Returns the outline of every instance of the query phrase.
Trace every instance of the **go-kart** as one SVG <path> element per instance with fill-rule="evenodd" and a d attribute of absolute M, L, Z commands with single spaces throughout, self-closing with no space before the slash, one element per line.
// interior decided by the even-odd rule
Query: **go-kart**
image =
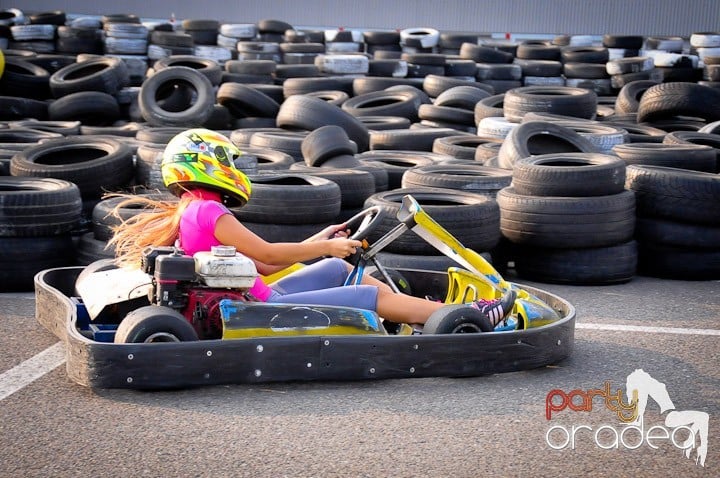
<path fill-rule="evenodd" d="M 255 301 L 246 293 L 258 275 L 251 260 L 224 246 L 189 257 L 176 248 L 150 248 L 144 252 L 141 270 L 120 269 L 107 261 L 80 268 L 49 269 L 36 275 L 37 319 L 68 343 L 68 374 L 79 383 L 95 387 L 170 388 L 208 384 L 267 381 L 477 375 L 536 367 L 556 362 L 570 354 L 574 337 L 575 310 L 568 302 L 547 292 L 505 281 L 479 253 L 466 248 L 428 215 L 411 196 L 406 196 L 397 215 L 398 225 L 371 245 L 365 240 L 380 222 L 383 212 L 376 207 L 365 210 L 347 222 L 353 238 L 363 240 L 364 246 L 352 259 L 354 267 L 346 283 L 359 283 L 370 268 L 399 294 L 398 282 L 407 285 L 415 296 L 443 297 L 446 305 L 431 316 L 420 334 L 409 326 L 389 323 L 368 310 L 332 306 L 272 304 Z M 409 229 L 459 264 L 445 272 L 413 270 L 387 270 L 378 259 L 378 252 Z M 477 299 L 494 299 L 511 288 L 517 292 L 517 299 L 509 317 L 493 328 L 482 313 L 464 304 Z M 66 311 L 65 317 L 56 317 L 58 309 Z"/>

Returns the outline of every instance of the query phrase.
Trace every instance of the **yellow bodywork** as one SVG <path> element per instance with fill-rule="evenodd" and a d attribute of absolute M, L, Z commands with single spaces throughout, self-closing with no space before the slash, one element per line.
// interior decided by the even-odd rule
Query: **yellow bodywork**
<path fill-rule="evenodd" d="M 415 224 L 411 229 L 441 252 L 452 259 L 464 268 L 450 267 L 448 271 L 448 290 L 444 303 L 449 304 L 461 304 L 481 299 L 491 300 L 501 297 L 509 288 L 513 288 L 518 295 L 511 314 L 517 321 L 517 328 L 524 329 L 549 324 L 559 319 L 560 315 L 547 304 L 528 292 L 503 279 L 497 271 L 479 253 L 466 247 L 444 228 L 434 220 L 412 199 L 410 209 Z"/>

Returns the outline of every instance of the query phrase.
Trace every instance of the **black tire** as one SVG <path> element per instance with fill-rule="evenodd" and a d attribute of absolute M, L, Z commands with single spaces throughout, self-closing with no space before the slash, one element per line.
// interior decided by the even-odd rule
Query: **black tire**
<path fill-rule="evenodd" d="M 715 207 L 720 199 L 720 183 L 716 174 L 682 169 L 648 165 L 631 165 L 627 167 L 626 188 L 635 192 L 637 203 L 637 214 L 641 216 L 668 219 L 682 222 L 714 226 L 720 225 L 720 208 Z"/>
<path fill-rule="evenodd" d="M 8 124 L 10 129 L 25 129 L 25 128 L 59 134 L 63 136 L 71 136 L 81 134 L 81 121 L 53 121 L 30 119 L 32 120 L 27 120 L 15 121 Z"/>
<path fill-rule="evenodd" d="M 458 304 L 454 304 L 443 307 L 437 311 L 430 315 L 423 328 L 423 334 L 445 334 L 470 333 L 491 332 L 493 327 L 486 315 L 475 308 L 467 305 Z"/>
<path fill-rule="evenodd" d="M 674 247 L 704 249 L 717 249 L 720 244 L 720 226 L 711 226 L 639 216 L 636 223 L 635 236 L 640 243 L 652 243 L 664 246 Z"/>
<path fill-rule="evenodd" d="M 340 106 L 346 102 L 350 98 L 349 94 L 343 91 L 335 90 L 321 90 L 307 93 L 306 92 L 306 96 L 315 97 L 323 100 L 331 104 L 336 106 Z"/>
<path fill-rule="evenodd" d="M 492 96 L 486 90 L 472 86 L 457 86 L 448 89 L 438 95 L 433 104 L 436 106 L 444 106 L 464 109 L 472 112 L 478 102 Z"/>
<path fill-rule="evenodd" d="M 391 91 L 383 90 L 359 95 L 349 99 L 343 103 L 341 107 L 343 110 L 356 117 L 361 116 L 395 116 L 407 118 L 412 121 L 416 121 L 418 117 L 418 109 L 421 105 L 418 95 L 408 91 Z"/>
<path fill-rule="evenodd" d="M 475 193 L 494 197 L 499 190 L 510 185 L 513 178 L 512 174 L 506 170 L 486 167 L 479 164 L 470 163 L 466 165 L 456 164 L 442 164 L 416 167 L 406 170 L 402 177 L 401 188 L 424 187 L 443 188 Z"/>
<path fill-rule="evenodd" d="M 242 221 L 243 225 L 256 234 L 268 242 L 301 242 L 315 234 L 327 226 L 339 222 L 335 220 L 317 224 L 313 223 L 293 224 L 277 224 Z"/>
<path fill-rule="evenodd" d="M 475 126 L 474 115 L 472 111 L 457 107 L 445 106 L 438 106 L 434 104 L 422 104 L 418 110 L 418 117 L 423 120 L 433 121 L 441 123 L 451 123 L 466 126 Z"/>
<path fill-rule="evenodd" d="M 342 127 L 350 138 L 356 143 L 359 151 L 367 151 L 369 147 L 369 133 L 367 127 L 355 117 L 345 111 L 318 98 L 295 95 L 286 99 L 281 106 L 276 119 L 278 126 L 312 131 L 322 126 L 335 125 Z"/>
<path fill-rule="evenodd" d="M 277 63 L 271 60 L 247 60 L 243 61 L 235 60 L 229 60 L 224 63 L 224 70 L 230 73 L 258 75 L 271 75 L 276 72 Z"/>
<path fill-rule="evenodd" d="M 491 86 L 471 80 L 467 80 L 431 74 L 424 77 L 423 84 L 423 89 L 431 98 L 436 98 L 445 91 L 454 87 L 461 86 L 468 86 L 482 89 L 490 95 L 496 94 L 494 90 Z"/>
<path fill-rule="evenodd" d="M 154 62 L 153 68 L 156 72 L 166 68 L 180 66 L 194 69 L 206 76 L 212 85 L 216 86 L 220 84 L 222 75 L 222 69 L 220 65 L 217 61 L 208 58 L 204 58 L 192 55 L 172 55 L 172 56 L 161 58 Z"/>
<path fill-rule="evenodd" d="M 295 95 L 303 95 L 307 93 L 315 91 L 334 90 L 345 91 L 349 96 L 353 94 L 353 78 L 325 77 L 311 77 L 309 78 L 288 78 L 282 84 L 284 97 L 287 99 Z"/>
<path fill-rule="evenodd" d="M 682 247 L 671 247 L 648 242 L 639 244 L 638 274 L 666 279 L 681 280 L 720 280 L 720 248 L 710 249 L 701 249 Z"/>
<path fill-rule="evenodd" d="M 604 34 L 602 40 L 603 47 L 611 48 L 635 50 L 642 48 L 644 37 L 636 35 L 622 35 Z"/>
<path fill-rule="evenodd" d="M 115 334 L 114 343 L 179 342 L 198 341 L 199 337 L 194 328 L 180 312 L 165 306 L 150 305 L 133 310 L 121 321 Z"/>
<path fill-rule="evenodd" d="M 466 42 L 461 45 L 459 54 L 461 58 L 472 60 L 477 63 L 512 63 L 514 56 L 512 53 L 485 46 L 479 45 L 475 43 Z"/>
<path fill-rule="evenodd" d="M 139 195 L 137 202 L 132 202 L 125 205 L 117 211 L 120 217 L 116 217 L 112 212 L 118 204 L 127 199 L 124 197 L 113 197 L 101 200 L 94 207 L 92 213 L 92 227 L 95 238 L 102 241 L 108 241 L 113 237 L 113 232 L 112 228 L 118 225 L 123 221 L 127 221 L 138 214 L 144 212 L 152 212 L 142 200 L 145 196 L 151 196 L 155 199 L 176 200 L 175 196 L 165 196 L 152 194 L 148 195 Z"/>
<path fill-rule="evenodd" d="M 48 116 L 48 104 L 44 101 L 37 100 L 23 97 L 0 96 L 0 121 L 4 121 L 23 120 L 29 118 L 33 118 L 37 120 L 45 120 Z"/>
<path fill-rule="evenodd" d="M 658 82 L 651 80 L 639 80 L 624 85 L 619 91 L 614 105 L 616 114 L 624 115 L 631 113 L 637 113 L 639 106 L 640 99 L 649 88 L 658 84 Z"/>
<path fill-rule="evenodd" d="M 46 269 L 71 266 L 75 265 L 75 254 L 72 239 L 69 233 L 50 236 L 26 237 L 0 237 L 0 288 L 3 292 L 18 291 L 34 291 L 33 277 L 39 272 Z"/>
<path fill-rule="evenodd" d="M 247 221 L 259 223 L 300 224 L 306 223 L 309 218 L 313 218 L 313 222 L 320 223 L 333 220 L 340 213 L 341 199 L 341 194 L 339 186 L 331 180 L 302 174 L 284 173 L 268 173 L 250 176 L 253 186 L 252 199 L 244 206 L 231 209 L 234 215 L 242 221 Z"/>
<path fill-rule="evenodd" d="M 476 126 L 482 119 L 488 117 L 504 117 L 503 104 L 504 106 L 504 97 L 505 93 L 500 94 L 496 94 L 480 100 L 475 106 L 474 111 L 474 117 Z"/>
<path fill-rule="evenodd" d="M 78 265 L 87 265 L 100 260 L 115 260 L 115 253 L 114 249 L 108 247 L 107 241 L 96 239 L 93 232 L 82 233 L 77 243 L 75 252 Z"/>
<path fill-rule="evenodd" d="M 516 161 L 512 175 L 512 183 L 516 194 L 535 196 L 602 196 L 616 194 L 624 190 L 625 184 L 625 163 L 615 156 L 602 154 L 588 153 L 559 153 L 528 157 Z"/>
<path fill-rule="evenodd" d="M 387 174 L 387 189 L 391 190 L 400 188 L 403 174 L 410 168 L 418 166 L 425 166 L 435 164 L 442 160 L 451 158 L 443 155 L 425 155 L 417 154 L 413 151 L 393 150 L 382 150 L 378 151 L 370 151 L 354 156 L 363 163 L 383 169 Z"/>
<path fill-rule="evenodd" d="M 98 57 L 71 64 L 60 69 L 51 75 L 49 79 L 49 85 L 54 97 L 59 98 L 74 93 L 85 91 L 96 91 L 114 95 L 122 88 L 130 84 L 130 80 L 128 70 L 126 65 L 122 59 L 113 57 Z"/>
<path fill-rule="evenodd" d="M 423 79 L 419 78 L 400 78 L 378 77 L 362 77 L 353 79 L 351 96 L 356 96 L 386 89 L 397 86 L 408 86 L 413 87 L 425 94 L 422 90 Z"/>
<path fill-rule="evenodd" d="M 447 155 L 457 159 L 475 160 L 477 148 L 481 145 L 491 142 L 501 143 L 502 139 L 491 139 L 479 136 L 461 135 L 456 136 L 451 136 L 441 137 L 434 140 L 433 145 L 432 152 Z"/>
<path fill-rule="evenodd" d="M 139 141 L 153 145 L 157 147 L 163 147 L 178 134 L 186 130 L 186 128 L 180 127 L 143 127 L 135 133 L 135 138 Z"/>
<path fill-rule="evenodd" d="M 242 152 L 246 155 L 251 155 L 255 157 L 257 161 L 257 169 L 260 171 L 279 171 L 288 170 L 290 166 L 296 162 L 294 158 L 288 154 L 283 152 L 265 148 L 248 147 L 242 147 Z"/>
<path fill-rule="evenodd" d="M 143 82 L 138 99 L 141 113 L 144 119 L 152 126 L 167 126 L 196 127 L 207 121 L 213 111 L 212 106 L 215 102 L 215 96 L 211 82 L 203 74 L 192 68 L 179 66 L 162 69 Z M 162 108 L 160 101 L 170 95 L 177 87 L 184 88 L 190 88 L 194 93 L 195 100 L 188 103 L 179 111 L 169 111 Z"/>
<path fill-rule="evenodd" d="M 341 193 L 341 209 L 346 209 L 362 207 L 366 199 L 370 196 L 375 193 L 375 180 L 371 173 L 365 171 L 350 169 L 321 168 L 308 166 L 303 163 L 296 163 L 289 169 L 299 173 L 328 179 L 336 183 L 340 189 Z"/>
<path fill-rule="evenodd" d="M 431 152 L 433 148 L 433 142 L 438 138 L 446 136 L 455 136 L 459 134 L 457 130 L 449 128 L 422 128 L 420 129 L 373 131 L 370 134 L 370 139 L 369 144 L 371 150 L 393 150 L 420 151 Z"/>
<path fill-rule="evenodd" d="M 252 117 L 263 117 L 274 118 L 278 113 L 280 106 L 276 101 L 260 91 L 249 86 L 237 83 L 223 83 L 219 88 L 216 95 L 218 103 L 226 107 L 235 118 Z"/>
<path fill-rule="evenodd" d="M 67 181 L 51 178 L 36 178 L 0 176 L 0 237 L 48 236 L 61 234 L 70 231 L 78 225 L 81 219 L 82 203 L 80 192 L 76 185 Z"/>
<path fill-rule="evenodd" d="M 250 142 L 250 147 L 272 150 L 285 153 L 289 155 L 296 161 L 303 161 L 302 144 L 308 133 L 306 132 L 282 130 L 271 132 L 258 132 L 252 135 Z"/>
<path fill-rule="evenodd" d="M 564 249 L 533 247 L 513 247 L 515 267 L 517 274 L 524 279 L 545 283 L 552 283 L 574 285 L 604 285 L 625 283 L 631 281 L 637 271 L 638 257 L 638 247 L 636 241 L 629 241 L 621 244 L 594 248 L 576 248 Z"/>
<path fill-rule="evenodd" d="M 106 93 L 90 91 L 82 91 L 66 95 L 52 102 L 48 107 L 48 116 L 50 120 L 57 121 L 80 121 L 83 125 L 105 126 L 110 125 L 120 118 L 120 108 L 115 97 Z"/>
<path fill-rule="evenodd" d="M 150 189 L 164 190 L 165 188 L 162 178 L 161 171 L 161 165 L 163 154 L 165 148 L 164 144 L 147 143 L 140 145 L 137 149 L 136 154 L 135 183 Z"/>
<path fill-rule="evenodd" d="M 95 197 L 106 191 L 114 191 L 127 185 L 134 175 L 132 152 L 128 146 L 111 138 L 95 137 L 90 140 L 81 136 L 50 140 L 23 150 L 13 157 L 10 165 L 11 175 L 18 176 L 51 177 L 72 182 L 77 185 L 83 198 Z"/>
<path fill-rule="evenodd" d="M 232 131 L 229 136 L 230 141 L 240 148 L 249 147 L 253 135 L 258 132 L 276 132 L 280 133 L 288 131 L 281 128 L 275 127 L 255 127 L 251 128 L 239 128 Z"/>
<path fill-rule="evenodd" d="M 609 53 L 607 48 L 603 46 L 567 46 L 560 49 L 561 62 L 566 63 L 591 63 L 604 65 L 609 59 Z"/>
<path fill-rule="evenodd" d="M 497 200 L 500 210 L 500 226 L 503 236 L 516 244 L 556 248 L 571 248 L 604 247 L 626 242 L 632 239 L 635 223 L 635 197 L 632 191 L 624 191 L 618 194 L 604 196 L 572 197 L 529 196 L 517 194 L 512 186 L 498 191 Z"/>
<path fill-rule="evenodd" d="M 503 105 L 504 115 L 508 120 L 519 123 L 527 112 L 544 112 L 588 119 L 594 119 L 597 111 L 597 96 L 595 92 L 584 88 L 545 86 L 527 86 L 513 89 L 505 93 Z"/>
<path fill-rule="evenodd" d="M 51 94 L 49 85 L 50 73 L 42 67 L 29 62 L 21 57 L 13 57 L 6 57 L 4 72 L 0 78 L 0 90 L 2 94 L 8 97 L 19 97 L 37 100 L 44 100 L 50 98 Z"/>
<path fill-rule="evenodd" d="M 599 149 L 588 140 L 569 128 L 554 123 L 542 121 L 528 121 L 519 125 L 511 130 L 506 137 L 498 153 L 499 165 L 506 169 L 512 169 L 517 160 L 535 155 L 582 152 L 583 153 L 600 153 Z"/>
<path fill-rule="evenodd" d="M 351 143 L 347 134 L 343 128 L 335 125 L 327 125 L 316 129 L 308 134 L 303 140 L 301 146 L 301 150 L 304 161 L 309 166 L 320 166 L 327 160 L 333 157 L 343 155 L 352 155 L 356 153 L 356 146 Z"/>
<path fill-rule="evenodd" d="M 704 132 L 686 131 L 676 131 L 668 134 L 663 139 L 663 143 L 668 144 L 685 144 L 706 145 L 715 149 L 717 161 L 714 172 L 720 172 L 720 134 L 716 134 Z"/>
<path fill-rule="evenodd" d="M 662 143 L 664 139 L 664 136 L 668 134 L 667 131 L 647 125 L 641 125 L 634 123 L 630 123 L 624 120 L 618 121 L 611 116 L 610 119 L 604 122 L 622 129 L 628 132 L 628 139 L 630 143 L 642 143 L 647 142 Z"/>
<path fill-rule="evenodd" d="M 428 255 L 400 254 L 382 251 L 377 256 L 378 260 L 382 266 L 388 269 L 412 269 L 416 270 L 445 271 L 450 267 L 457 267 L 458 263 L 444 254 Z"/>
<path fill-rule="evenodd" d="M 460 191 L 437 188 L 402 188 L 374 194 L 366 200 L 365 207 L 378 206 L 384 210 L 385 216 L 378 228 L 370 238 L 371 243 L 379 238 L 397 225 L 396 215 L 400 208 L 402 199 L 407 194 L 411 194 L 433 219 L 455 236 L 464 245 L 479 252 L 487 251 L 493 248 L 500 241 L 499 224 L 499 211 L 495 201 L 483 195 Z M 383 251 L 408 254 L 433 255 L 437 253 L 436 249 L 412 232 L 407 232 L 386 247 Z"/>
<path fill-rule="evenodd" d="M 638 165 L 643 164 L 709 172 L 715 172 L 717 164 L 717 155 L 715 149 L 709 146 L 693 144 L 642 143 L 628 143 L 616 145 L 612 149 L 613 153 L 629 165 Z"/>
<path fill-rule="evenodd" d="M 705 119 L 708 123 L 720 119 L 720 90 L 690 82 L 670 82 L 656 85 L 649 88 L 642 96 L 639 103 L 637 121 L 641 123 L 680 116 L 686 116 Z"/>
<path fill-rule="evenodd" d="M 519 82 L 522 78 L 522 68 L 516 64 L 498 64 L 482 63 L 477 65 L 475 76 L 478 81 L 487 82 L 515 82 L 513 81 Z M 497 89 L 495 93 L 499 93 Z"/>
<path fill-rule="evenodd" d="M 552 60 L 514 59 L 513 64 L 520 66 L 524 78 L 532 77 L 553 78 L 557 78 L 561 76 L 563 67 L 561 62 Z"/>

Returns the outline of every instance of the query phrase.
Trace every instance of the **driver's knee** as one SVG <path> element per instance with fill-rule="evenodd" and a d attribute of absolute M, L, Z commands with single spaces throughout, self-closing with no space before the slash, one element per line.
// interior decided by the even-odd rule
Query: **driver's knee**
<path fill-rule="evenodd" d="M 343 285 L 353 267 L 349 263 L 342 259 L 333 257 L 334 258 L 329 258 L 323 259 L 324 267 L 328 274 L 330 274 L 334 277 L 337 277 L 337 281 L 338 285 Z"/>

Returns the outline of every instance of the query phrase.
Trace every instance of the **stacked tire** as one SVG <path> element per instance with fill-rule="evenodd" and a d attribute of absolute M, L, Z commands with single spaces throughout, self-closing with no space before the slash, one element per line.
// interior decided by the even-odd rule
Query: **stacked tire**
<path fill-rule="evenodd" d="M 633 238 L 635 222 L 635 198 L 633 192 L 624 190 L 625 164 L 618 158 L 610 155 L 583 153 L 558 153 L 524 158 L 516 162 L 511 186 L 499 191 L 497 197 L 500 213 L 500 227 L 502 234 L 511 244 L 510 251 L 517 274 L 523 278 L 540 282 L 574 284 L 610 284 L 630 281 L 635 274 L 637 266 L 637 246 Z"/>
<path fill-rule="evenodd" d="M 244 206 L 230 209 L 234 215 L 249 229 L 269 242 L 301 242 L 334 222 L 341 212 L 341 194 L 340 187 L 330 179 L 289 171 L 273 171 L 250 176 L 253 186 L 252 199 Z"/>
<path fill-rule="evenodd" d="M 80 223 L 82 204 L 79 188 L 71 182 L 50 178 L 36 178 L 0 176 L 0 291 L 33 291 L 33 280 L 35 273 L 48 268 L 71 266 L 75 264 L 75 254 L 71 232 Z"/>
<path fill-rule="evenodd" d="M 637 200 L 637 223 L 636 236 L 639 252 L 639 270 L 641 274 L 655 277 L 690 280 L 720 280 L 720 210 L 717 206 L 720 202 L 720 178 L 714 173 L 644 164 L 627 166 L 626 187 L 635 193 Z"/>

